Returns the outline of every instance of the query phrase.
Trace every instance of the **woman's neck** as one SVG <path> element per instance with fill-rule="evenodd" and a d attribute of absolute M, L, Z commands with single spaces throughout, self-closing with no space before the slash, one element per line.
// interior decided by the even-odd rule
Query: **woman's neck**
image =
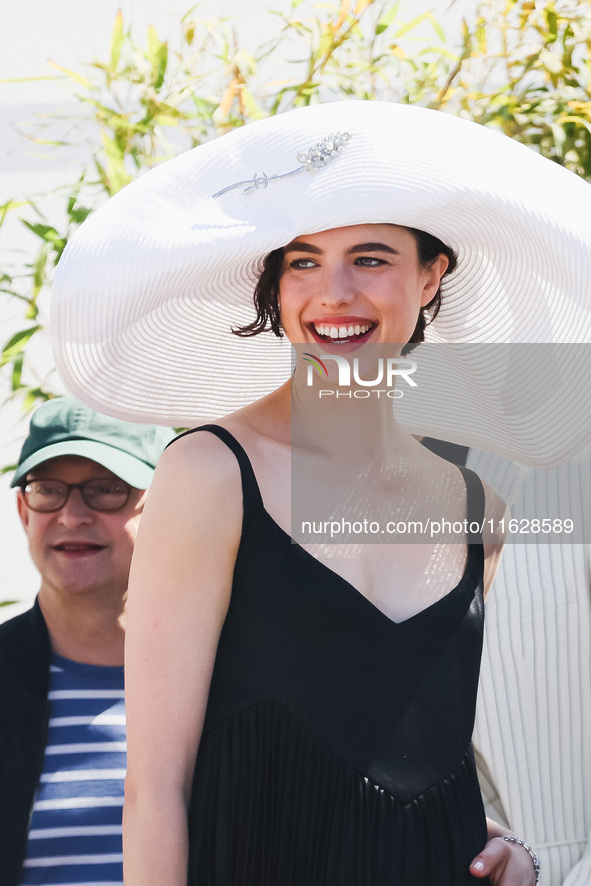
<path fill-rule="evenodd" d="M 375 456 L 383 458 L 386 453 L 406 446 L 409 436 L 397 423 L 394 416 L 395 399 L 388 395 L 394 388 L 387 389 L 384 385 L 373 387 L 358 385 L 352 376 L 349 384 L 339 384 L 338 376 L 317 382 L 302 360 L 298 360 L 291 382 L 291 438 L 293 447 L 322 450 L 347 462 L 371 459 Z"/>

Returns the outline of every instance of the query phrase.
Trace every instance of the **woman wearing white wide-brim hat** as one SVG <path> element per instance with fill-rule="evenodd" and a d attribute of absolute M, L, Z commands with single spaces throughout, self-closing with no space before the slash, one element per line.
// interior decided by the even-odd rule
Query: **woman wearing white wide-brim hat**
<path fill-rule="evenodd" d="M 194 884 L 277 886 L 459 886 L 475 877 L 506 886 L 536 882 L 534 850 L 485 821 L 470 746 L 482 635 L 483 597 L 492 579 L 502 544 L 504 504 L 470 472 L 463 473 L 424 450 L 396 418 L 402 413 L 411 430 L 512 453 L 529 462 L 554 464 L 585 444 L 591 424 L 587 411 L 570 408 L 587 368 L 579 346 L 590 340 L 590 192 L 585 183 L 502 136 L 444 114 L 390 104 L 345 102 L 305 109 L 245 127 L 160 167 L 119 194 L 85 224 L 64 255 L 54 292 L 54 328 L 60 372 L 76 394 L 98 409 L 136 420 L 193 425 L 207 415 L 217 422 L 180 438 L 162 458 L 143 519 L 130 586 L 127 665 L 128 769 L 124 851 L 127 886 Z M 434 342 L 412 351 L 443 299 L 429 333 Z M 565 406 L 555 430 L 556 404 Z"/>

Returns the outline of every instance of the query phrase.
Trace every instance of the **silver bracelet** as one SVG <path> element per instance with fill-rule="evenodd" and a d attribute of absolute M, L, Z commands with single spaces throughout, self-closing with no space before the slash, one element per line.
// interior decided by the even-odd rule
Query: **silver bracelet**
<path fill-rule="evenodd" d="M 523 840 L 513 835 L 506 835 L 501 838 L 505 841 L 516 844 L 524 848 L 529 854 L 533 864 L 535 875 L 535 884 L 538 886 L 540 875 L 540 863 L 538 858 L 531 846 L 529 845 Z"/>

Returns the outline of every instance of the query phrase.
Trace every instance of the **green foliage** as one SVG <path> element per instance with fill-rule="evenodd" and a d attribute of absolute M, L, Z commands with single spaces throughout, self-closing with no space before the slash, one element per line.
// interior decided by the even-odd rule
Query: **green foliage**
<path fill-rule="evenodd" d="M 197 5 L 180 19 L 177 38 L 168 44 L 150 27 L 143 43 L 137 41 L 118 13 L 104 60 L 94 60 L 86 77 L 52 62 L 76 95 L 80 127 L 67 127 L 69 132 L 87 132 L 90 163 L 61 198 L 63 209 L 48 220 L 38 204 L 17 198 L 0 207 L 0 225 L 16 214 L 36 242 L 23 268 L 0 273 L 0 291 L 22 302 L 26 325 L 7 342 L 0 353 L 0 366 L 9 374 L 12 394 L 21 397 L 26 408 L 53 392 L 43 384 L 28 384 L 25 379 L 30 345 L 43 325 L 38 299 L 48 292 L 55 267 L 72 232 L 100 202 L 157 163 L 235 127 L 298 106 L 346 96 L 405 102 L 441 109 L 498 129 L 591 180 L 591 0 L 481 0 L 456 34 L 448 40 L 432 14 L 406 15 L 413 6 L 387 0 L 342 0 L 335 6 L 319 5 L 308 15 L 301 0 L 292 0 L 288 8 L 262 15 L 274 23 L 273 37 L 252 52 L 240 46 L 231 21 L 201 15 Z"/>
<path fill-rule="evenodd" d="M 549 2 L 487 0 L 480 4 L 475 24 L 469 32 L 466 41 L 470 51 L 442 100 L 447 109 L 498 129 L 524 143 L 536 147 L 542 154 L 591 180 L 591 5 L 588 1 L 575 3 L 568 0 Z"/>

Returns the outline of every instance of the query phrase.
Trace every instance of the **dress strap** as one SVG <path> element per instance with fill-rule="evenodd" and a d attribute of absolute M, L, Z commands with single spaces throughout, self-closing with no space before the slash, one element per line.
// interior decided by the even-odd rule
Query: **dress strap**
<path fill-rule="evenodd" d="M 208 424 L 180 433 L 169 445 L 176 440 L 193 433 L 203 431 L 208 431 L 222 441 L 233 453 L 239 465 L 241 474 L 244 512 L 245 516 L 250 512 L 258 508 L 264 509 L 261 493 L 250 459 L 242 446 L 228 430 L 216 424 Z"/>
<path fill-rule="evenodd" d="M 467 538 L 469 544 L 482 543 L 482 533 L 481 528 L 483 527 L 485 512 L 485 494 L 483 485 L 479 476 L 473 471 L 463 465 L 456 465 L 463 475 L 466 486 L 467 496 L 467 519 L 469 526 L 469 530 L 473 523 L 478 525 L 478 531 L 469 531 Z"/>
<path fill-rule="evenodd" d="M 469 447 L 452 443 L 435 438 L 423 437 L 420 442 L 426 448 L 440 457 L 456 465 L 466 465 L 466 463 L 469 451 Z"/>

